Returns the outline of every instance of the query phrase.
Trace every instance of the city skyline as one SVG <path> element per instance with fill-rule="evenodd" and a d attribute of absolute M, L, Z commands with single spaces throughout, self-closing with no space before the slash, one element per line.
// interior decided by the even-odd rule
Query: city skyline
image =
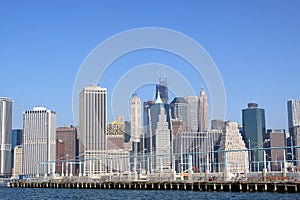
<path fill-rule="evenodd" d="M 112 35 L 128 29 L 148 26 L 165 27 L 179 31 L 193 38 L 205 48 L 217 65 L 223 79 L 226 90 L 227 100 L 227 114 L 225 120 L 237 121 L 241 125 L 241 111 L 248 102 L 256 102 L 266 110 L 266 128 L 283 128 L 287 130 L 288 124 L 286 102 L 290 99 L 300 99 L 300 95 L 297 91 L 299 84 L 297 77 L 299 70 L 299 64 L 298 53 L 300 49 L 299 40 L 299 2 L 295 1 L 286 4 L 279 1 L 265 2 L 221 3 L 192 1 L 188 3 L 167 1 L 142 4 L 136 1 L 130 5 L 118 2 L 118 7 L 114 3 L 92 2 L 88 4 L 75 3 L 63 2 L 58 5 L 43 3 L 20 3 L 16 4 L 9 2 L 1 3 L 0 10 L 3 28 L 0 34 L 0 41 L 3 47 L 0 51 L 0 64 L 2 72 L 6 74 L 0 81 L 1 87 L 0 94 L 14 99 L 13 118 L 13 129 L 22 128 L 22 112 L 36 106 L 44 106 L 56 111 L 57 115 L 57 126 L 74 124 L 72 113 L 72 91 L 75 77 L 82 62 L 93 48 Z M 194 76 L 190 66 L 184 61 L 164 52 L 149 50 L 128 54 L 113 64 L 99 85 L 108 88 L 108 103 L 111 99 L 111 93 L 117 81 L 129 68 L 142 63 L 153 62 L 160 62 L 168 66 L 172 66 L 185 76 L 190 78 L 194 91 L 200 91 L 201 85 L 206 85 L 201 78 Z M 136 90 L 143 102 L 153 98 L 155 94 L 153 85 Z M 112 121 L 113 117 L 108 107 L 108 121 Z M 114 9 L 117 15 L 111 15 L 109 11 Z M 15 80 L 25 80 L 20 84 Z M 77 13 L 81 8 L 83 15 Z M 126 112 L 117 114 L 126 116 Z M 170 101 L 175 96 L 170 95 Z M 210 102 L 209 91 L 207 93 Z M 138 15 L 142 20 L 137 19 Z M 122 19 L 119 23 L 120 15 Z M 113 27 L 109 21 L 113 22 Z"/>

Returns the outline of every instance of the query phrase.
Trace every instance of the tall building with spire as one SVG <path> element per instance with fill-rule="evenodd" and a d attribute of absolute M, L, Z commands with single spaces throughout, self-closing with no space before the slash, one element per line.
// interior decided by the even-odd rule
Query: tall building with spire
<path fill-rule="evenodd" d="M 107 139 L 106 135 L 107 127 L 106 129 L 107 115 L 107 88 L 102 88 L 96 85 L 91 85 L 83 89 L 83 90 L 80 94 L 80 107 L 79 111 L 80 121 L 80 131 L 79 156 L 85 159 L 83 166 L 84 176 L 86 173 L 90 174 L 92 169 L 98 175 L 103 168 L 103 166 L 100 167 L 99 159 L 103 159 L 102 164 L 106 156 L 107 146 Z"/>
<path fill-rule="evenodd" d="M 162 118 L 160 114 L 161 114 L 161 110 L 164 110 L 164 114 L 166 115 L 166 121 L 169 131 L 171 126 L 170 117 L 169 104 L 163 102 L 163 101 L 160 97 L 160 93 L 158 90 L 158 96 L 154 104 L 150 105 L 150 106 L 147 110 L 147 114 L 146 112 L 148 122 L 147 123 L 147 127 L 145 127 L 144 142 L 145 140 L 144 149 L 146 154 L 150 155 L 149 162 L 151 169 L 149 170 L 152 170 L 155 165 L 156 161 L 154 157 L 151 156 L 155 154 L 156 154 L 156 140 L 157 134 L 156 136 L 156 131 L 161 124 L 159 122 Z M 171 138 L 171 135 L 168 137 Z M 169 145 L 168 148 L 170 148 Z M 170 135 L 170 130 L 169 132 Z"/>
<path fill-rule="evenodd" d="M 199 132 L 208 131 L 209 127 L 209 119 L 208 106 L 208 102 L 206 94 L 204 89 L 202 86 L 200 93 L 198 103 L 198 130 Z"/>
<path fill-rule="evenodd" d="M 155 99 L 157 99 L 159 95 L 157 94 L 160 93 L 160 97 L 163 103 L 168 103 L 168 90 L 167 77 L 165 74 L 164 77 L 165 78 L 159 77 L 159 84 L 156 84 L 156 90 Z"/>
<path fill-rule="evenodd" d="M 171 135 L 170 130 L 168 126 L 167 116 L 163 107 L 160 107 L 160 112 L 158 116 L 157 127 L 156 125 L 155 134 L 155 139 L 154 143 L 155 145 L 154 150 L 155 158 L 154 163 L 155 169 L 170 169 L 171 167 L 171 157 L 169 156 L 156 156 L 159 155 L 163 155 L 170 154 L 171 152 Z"/>
<path fill-rule="evenodd" d="M 4 97 L 0 97 L 0 148 L 0 177 L 10 177 L 11 173 L 11 157 L 12 131 L 12 106 L 13 100 L 9 98 Z"/>

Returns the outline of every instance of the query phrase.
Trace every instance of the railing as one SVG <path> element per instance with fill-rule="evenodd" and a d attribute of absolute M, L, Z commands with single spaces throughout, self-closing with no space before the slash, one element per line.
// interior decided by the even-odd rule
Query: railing
<path fill-rule="evenodd" d="M 161 155 L 156 155 L 154 153 L 132 156 L 121 156 L 107 157 L 99 159 L 93 158 L 87 159 L 65 160 L 60 160 L 48 162 L 38 162 L 38 172 L 37 176 L 45 177 L 49 176 L 57 178 L 66 178 L 71 177 L 96 179 L 103 180 L 112 180 L 127 181 L 138 180 L 142 181 L 155 179 L 167 181 L 171 179 L 174 180 L 179 179 L 184 180 L 186 176 L 190 180 L 211 180 L 215 181 L 220 180 L 243 180 L 241 179 L 254 180 L 257 175 L 264 180 L 271 180 L 275 177 L 268 176 L 271 174 L 281 174 L 276 176 L 276 180 L 281 179 L 286 179 L 286 173 L 293 173 L 299 171 L 300 161 L 291 156 L 291 152 L 293 152 L 300 147 L 295 146 L 292 151 L 290 147 L 261 148 L 238 150 L 223 150 L 203 152 L 193 152 L 173 153 Z M 55 172 L 55 165 L 60 162 L 63 167 L 59 173 Z M 48 173 L 40 173 L 40 168 L 51 169 Z M 75 164 L 75 172 L 71 170 Z M 298 175 L 293 177 L 298 178 Z"/>

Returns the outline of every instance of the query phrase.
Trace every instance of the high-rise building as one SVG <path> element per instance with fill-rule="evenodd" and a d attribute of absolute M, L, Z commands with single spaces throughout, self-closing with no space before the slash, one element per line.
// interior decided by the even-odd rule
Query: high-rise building
<path fill-rule="evenodd" d="M 14 162 L 13 177 L 17 178 L 19 176 L 17 175 L 23 174 L 22 167 L 23 167 L 22 152 L 22 145 L 17 145 L 14 149 Z"/>
<path fill-rule="evenodd" d="M 156 90 L 155 99 L 157 99 L 159 95 L 163 103 L 168 103 L 168 89 L 167 80 L 167 76 L 165 76 L 164 79 L 161 77 L 159 77 L 159 84 L 156 84 Z M 160 93 L 160 95 L 157 94 Z"/>
<path fill-rule="evenodd" d="M 160 112 L 158 116 L 158 118 L 157 125 L 155 130 L 154 151 L 155 158 L 154 163 L 154 167 L 155 169 L 159 169 L 163 168 L 166 169 L 170 169 L 171 167 L 171 155 L 170 157 L 171 149 L 171 142 L 170 144 L 171 138 L 171 134 L 168 123 L 167 118 L 164 107 L 160 107 Z M 169 157 L 165 155 L 169 153 Z M 164 155 L 166 156 L 162 156 L 158 156 L 160 155 Z"/>
<path fill-rule="evenodd" d="M 99 159 L 103 159 L 106 157 L 107 143 L 106 137 L 107 107 L 107 89 L 95 85 L 91 85 L 83 89 L 83 90 L 80 94 L 80 107 L 79 111 L 80 121 L 80 145 L 79 143 L 80 149 L 79 153 L 81 158 L 85 159 L 83 166 L 84 175 L 89 172 L 90 174 L 92 169 L 96 174 L 99 174 L 101 169 L 105 166 L 100 166 Z M 88 159 L 94 159 L 92 164 Z M 93 166 L 92 168 L 91 163 Z"/>
<path fill-rule="evenodd" d="M 12 135 L 11 137 L 12 129 L 12 106 L 13 100 L 9 98 L 4 97 L 0 97 L 0 148 L 0 177 L 10 177 L 11 175 L 11 149 Z"/>
<path fill-rule="evenodd" d="M 171 130 L 173 138 L 175 138 L 175 135 L 179 132 L 186 132 L 186 126 L 188 123 L 187 115 L 188 107 L 189 106 L 187 101 L 182 97 L 175 97 L 171 103 L 170 105 L 171 117 L 172 117 L 171 124 L 172 124 L 171 126 L 172 130 Z"/>
<path fill-rule="evenodd" d="M 19 145 L 22 145 L 23 130 L 21 129 L 13 129 L 12 132 L 12 142 L 11 149 L 12 147 L 11 154 L 11 166 L 13 170 L 14 167 L 14 148 Z"/>
<path fill-rule="evenodd" d="M 188 104 L 187 113 L 187 121 L 186 128 L 187 132 L 197 132 L 198 130 L 198 105 L 199 97 L 197 96 L 187 96 L 189 97 L 184 97 L 184 98 Z"/>
<path fill-rule="evenodd" d="M 55 173 L 55 167 L 56 166 L 46 162 L 52 161 L 56 159 L 56 114 L 55 112 L 42 107 L 36 107 L 31 111 L 24 111 L 23 114 L 23 172 L 24 174 L 32 177 L 38 174 L 42 174 L 42 175 Z"/>
<path fill-rule="evenodd" d="M 23 134 L 23 130 L 21 129 L 13 129 L 12 132 L 12 145 L 13 149 L 14 147 L 22 144 L 22 140 L 23 136 L 22 138 Z"/>
<path fill-rule="evenodd" d="M 300 126 L 300 100 L 289 100 L 287 103 L 288 118 L 288 122 L 289 128 L 292 128 L 296 126 Z"/>
<path fill-rule="evenodd" d="M 61 143 L 63 143 L 63 148 L 64 146 L 63 152 L 57 152 L 56 160 L 63 160 L 65 161 L 78 159 L 77 158 L 78 155 L 76 155 L 77 149 L 76 150 L 77 136 L 77 131 L 76 127 L 71 126 L 68 126 L 64 127 L 60 127 L 56 129 L 56 139 L 60 142 L 56 144 L 61 146 Z M 66 173 L 64 172 L 66 171 L 62 172 L 62 168 L 61 166 L 62 164 L 66 165 L 67 162 L 58 162 L 57 165 L 57 172 L 60 173 Z M 77 169 L 76 165 L 72 165 L 72 174 L 77 174 Z M 68 169 L 66 168 L 68 167 L 64 166 L 64 170 Z M 68 166 L 69 172 L 71 166 Z M 60 147 L 56 149 L 60 150 Z"/>
<path fill-rule="evenodd" d="M 281 171 L 281 163 L 285 162 L 284 161 L 284 149 L 283 149 L 286 145 L 287 144 L 285 130 L 283 129 L 268 129 L 266 135 L 265 133 L 265 137 L 264 142 L 265 140 L 264 147 L 269 149 L 266 150 L 266 158 L 269 162 L 270 160 L 270 166 L 272 171 Z"/>
<path fill-rule="evenodd" d="M 290 144 L 288 144 L 292 147 L 291 150 L 292 156 L 292 160 L 294 160 L 298 168 L 300 167 L 300 148 L 294 148 L 295 146 L 299 146 L 300 144 L 300 124 L 299 126 L 295 126 L 291 128 L 289 128 L 290 132 L 290 136 L 289 141 L 290 139 Z"/>
<path fill-rule="evenodd" d="M 172 119 L 176 119 L 181 120 L 185 123 L 183 124 L 187 124 L 188 119 L 187 121 L 188 102 L 182 97 L 175 97 L 171 103 L 170 104 L 171 115 Z"/>
<path fill-rule="evenodd" d="M 223 130 L 225 124 L 224 120 L 218 119 L 214 119 L 216 120 L 212 120 L 211 123 L 211 129 L 214 130 Z"/>
<path fill-rule="evenodd" d="M 130 134 L 131 130 L 131 125 L 130 121 L 125 121 L 124 124 L 125 124 L 124 139 L 125 143 L 129 143 L 131 139 L 131 132 Z"/>
<path fill-rule="evenodd" d="M 247 171 L 248 171 L 249 167 L 248 158 L 248 152 L 244 142 L 240 133 L 239 134 L 238 124 L 235 122 L 226 122 L 226 123 L 223 129 L 223 133 L 221 137 L 219 152 L 218 156 L 220 165 L 220 170 L 223 171 L 227 170 L 227 172 L 232 173 L 243 173 Z M 232 150 L 242 150 L 240 151 L 230 151 Z M 227 152 L 226 153 L 226 157 L 224 151 L 229 151 Z"/>
<path fill-rule="evenodd" d="M 131 140 L 134 142 L 139 142 L 140 140 L 140 136 L 142 133 L 142 129 L 141 108 L 141 101 L 139 97 L 135 94 L 133 94 L 131 100 L 130 108 L 131 134 Z"/>
<path fill-rule="evenodd" d="M 130 106 L 130 110 L 131 130 L 131 137 L 132 151 L 131 153 L 134 157 L 135 160 L 137 156 L 139 151 L 140 151 L 140 145 L 143 145 L 143 143 L 140 143 L 140 141 L 142 133 L 142 129 L 141 112 L 141 101 L 137 94 L 133 94 L 131 98 Z M 133 169 L 135 169 L 138 167 L 136 166 L 135 165 Z M 137 163 L 133 160 L 132 161 L 133 163 Z"/>
<path fill-rule="evenodd" d="M 287 103 L 288 119 L 289 133 L 290 131 L 291 146 L 299 146 L 300 144 L 300 100 L 289 100 Z M 296 160 L 296 164 L 299 168 L 300 164 L 300 148 L 296 148 L 292 150 L 294 160 Z"/>
<path fill-rule="evenodd" d="M 246 144 L 247 148 L 253 149 L 256 148 L 262 148 L 263 146 L 264 140 L 264 136 L 266 132 L 265 114 L 265 110 L 261 108 L 258 107 L 258 104 L 254 103 L 249 103 L 247 108 L 242 110 L 243 133 L 243 138 Z M 252 151 L 250 161 L 254 163 L 259 163 L 259 169 L 261 170 L 263 167 L 264 156 L 263 151 Z M 255 164 L 255 168 L 253 168 L 253 170 L 257 170 L 257 164 Z"/>
<path fill-rule="evenodd" d="M 163 108 L 164 108 L 166 116 L 167 116 L 166 119 L 168 123 L 168 128 L 170 128 L 170 119 L 169 104 L 163 103 L 159 95 L 157 99 L 155 102 L 155 104 L 151 105 L 151 106 L 148 111 L 148 121 L 149 119 L 148 125 L 145 136 L 146 141 L 145 143 L 147 150 L 147 152 L 152 152 L 155 145 L 154 140 L 153 140 L 155 136 L 155 130 L 156 130 L 159 119 L 159 115 L 162 107 Z"/>
<path fill-rule="evenodd" d="M 208 131 L 209 127 L 209 121 L 208 106 L 208 102 L 206 94 L 204 88 L 202 87 L 200 92 L 199 99 L 198 104 L 199 102 L 198 109 L 198 130 L 199 132 Z"/>
<path fill-rule="evenodd" d="M 161 111 L 163 108 L 166 116 L 166 120 L 168 125 L 169 130 L 171 127 L 170 115 L 169 108 L 169 104 L 163 103 L 162 99 L 161 99 L 159 94 L 157 99 L 156 99 L 155 103 L 149 106 L 146 110 L 147 113 L 143 113 L 146 115 L 148 121 L 145 123 L 147 124 L 145 128 L 144 141 L 143 145 L 141 149 L 142 150 L 141 154 L 147 153 L 145 154 L 151 155 L 155 154 L 156 148 L 156 129 L 159 127 L 156 127 L 160 124 L 158 123 L 160 118 L 159 118 Z M 149 162 L 150 162 L 152 167 L 153 167 L 155 160 L 151 157 Z M 146 167 L 145 163 L 143 163 Z"/>

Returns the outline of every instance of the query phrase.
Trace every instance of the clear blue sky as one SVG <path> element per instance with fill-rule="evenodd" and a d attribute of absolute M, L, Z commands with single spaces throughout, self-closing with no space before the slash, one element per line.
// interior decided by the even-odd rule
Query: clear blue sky
<path fill-rule="evenodd" d="M 291 99 L 300 99 L 300 11 L 300 1 L 296 0 L 286 1 L 279 1 L 273 0 L 267 1 L 220 1 L 103 1 L 27 1 L 0 1 L 0 96 L 6 96 L 14 99 L 13 113 L 13 128 L 22 128 L 22 111 L 31 109 L 35 106 L 44 106 L 57 112 L 57 126 L 73 124 L 72 105 L 72 94 L 74 81 L 79 67 L 88 54 L 102 41 L 115 34 L 129 29 L 150 26 L 163 27 L 179 31 L 193 38 L 205 48 L 217 65 L 223 78 L 227 96 L 227 119 L 241 123 L 241 109 L 245 108 L 248 102 L 257 102 L 262 107 L 266 109 L 267 123 L 267 128 L 287 128 L 286 100 Z M 160 62 L 171 66 L 176 61 L 173 57 L 162 52 L 145 51 L 142 55 L 124 57 L 126 63 L 139 64 L 153 62 Z M 100 84 L 109 89 L 114 87 L 115 81 L 108 81 Z M 142 94 L 142 100 L 152 99 L 153 94 Z M 203 83 L 193 83 L 194 90 L 199 91 Z M 116 74 L 121 73 L 115 66 Z"/>

